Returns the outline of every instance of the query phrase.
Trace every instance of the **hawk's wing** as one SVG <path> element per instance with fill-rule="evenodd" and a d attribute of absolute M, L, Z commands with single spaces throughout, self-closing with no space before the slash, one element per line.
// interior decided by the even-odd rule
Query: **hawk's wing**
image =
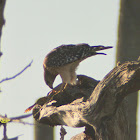
<path fill-rule="evenodd" d="M 87 44 L 81 44 L 75 45 L 72 44 L 68 45 L 62 45 L 54 49 L 46 56 L 44 61 L 44 65 L 48 67 L 58 67 L 63 66 L 67 64 L 72 63 L 78 60 L 82 60 L 93 55 L 96 55 L 97 54 L 96 51 L 103 50 L 103 49 L 107 49 L 107 47 L 101 46 L 90 46 Z M 103 53 L 97 53 L 100 54 L 105 54 Z"/>

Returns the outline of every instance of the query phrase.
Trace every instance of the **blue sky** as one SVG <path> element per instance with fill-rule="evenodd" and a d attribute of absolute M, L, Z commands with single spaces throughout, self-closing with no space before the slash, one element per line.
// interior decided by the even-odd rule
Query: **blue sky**
<path fill-rule="evenodd" d="M 0 95 L 0 113 L 4 115 L 6 113 L 9 117 L 13 116 L 22 115 L 25 109 L 31 105 L 39 98 L 46 95 L 50 90 L 45 84 L 43 77 L 43 67 L 42 65 L 44 57 L 54 48 L 62 44 L 70 44 L 87 43 L 91 45 L 95 45 L 114 46 L 113 49 L 104 51 L 108 56 L 99 56 L 91 57 L 81 63 L 77 71 L 77 74 L 84 74 L 92 77 L 100 81 L 115 65 L 115 57 L 117 38 L 118 17 L 119 11 L 119 0 L 114 1 L 110 0 L 103 1 L 101 0 L 52 0 L 40 0 L 42 1 L 34 0 L 13 0 L 11 1 L 7 1 L 5 9 L 5 15 L 6 23 L 3 29 L 2 40 L 2 49 L 3 55 L 1 59 L 0 78 L 1 79 L 15 75 L 17 73 L 27 65 L 33 59 L 33 63 L 31 67 L 27 69 L 24 73 L 15 79 L 1 84 L 1 88 L 2 92 Z M 33 140 L 33 126 L 26 126 L 19 124 L 8 124 L 8 136 L 13 137 L 22 134 L 19 138 L 19 140 Z M 55 136 L 57 140 L 59 139 L 59 126 L 56 130 Z M 61 81 L 60 77 L 56 78 L 55 85 L 59 84 Z M 69 128 L 67 128 L 68 135 L 67 133 L 66 139 L 69 139 L 71 135 L 69 132 Z M 71 132 L 74 134 L 82 130 L 72 129 Z M 33 122 L 32 118 L 25 120 L 29 122 Z M 0 140 L 2 133 L 2 128 L 0 128 Z"/>

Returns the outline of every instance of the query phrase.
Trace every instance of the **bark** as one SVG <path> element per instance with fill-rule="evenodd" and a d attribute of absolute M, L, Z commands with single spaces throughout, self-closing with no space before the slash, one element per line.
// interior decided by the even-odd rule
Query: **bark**
<path fill-rule="evenodd" d="M 55 96 L 53 90 L 48 96 L 40 98 L 35 104 L 33 111 L 33 116 L 37 122 L 53 126 L 60 125 L 64 125 L 72 127 L 86 127 L 84 132 L 73 137 L 72 140 L 104 140 L 130 140 L 129 133 L 129 126 L 127 120 L 127 114 L 122 110 L 123 106 L 122 101 L 125 101 L 125 97 L 134 92 L 138 91 L 140 88 L 140 61 L 132 61 L 130 62 L 126 62 L 115 67 L 112 71 L 108 73 L 102 81 L 98 81 L 92 78 L 82 75 L 78 75 L 78 82 L 76 86 L 68 85 L 64 91 L 56 95 Z M 61 85 L 55 88 L 56 91 L 59 90 Z"/>
<path fill-rule="evenodd" d="M 137 59 L 140 54 L 140 38 L 139 40 L 140 34 L 140 20 L 139 16 L 140 10 L 140 1 L 138 0 L 129 1 L 125 0 L 121 0 L 121 5 L 119 23 L 118 41 L 117 50 L 117 62 L 120 61 L 121 63 L 125 61 L 128 61 L 137 60 Z M 124 102 L 125 106 L 123 109 L 123 111 L 127 114 L 127 121 L 128 119 L 130 129 L 129 133 L 131 138 L 129 139 L 134 140 L 136 140 L 136 125 L 137 119 L 136 121 L 137 109 L 137 104 L 138 94 L 135 93 L 130 95 L 126 98 L 127 102 L 125 104 Z M 126 107 L 128 108 L 126 111 Z"/>

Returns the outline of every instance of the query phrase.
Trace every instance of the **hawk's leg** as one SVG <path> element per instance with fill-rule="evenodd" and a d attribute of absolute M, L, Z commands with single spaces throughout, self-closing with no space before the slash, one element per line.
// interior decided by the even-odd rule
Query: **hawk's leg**
<path fill-rule="evenodd" d="M 68 84 L 66 83 L 62 83 L 59 90 L 55 90 L 53 89 L 48 95 L 49 99 L 48 97 L 49 101 L 48 102 L 52 100 L 55 95 L 59 94 L 59 93 L 64 91 L 66 88 Z"/>
<path fill-rule="evenodd" d="M 55 96 L 56 95 L 61 92 L 63 92 L 66 88 L 68 84 L 66 83 L 62 83 L 62 84 L 59 90 L 58 91 L 53 89 L 53 92 L 55 92 Z"/>

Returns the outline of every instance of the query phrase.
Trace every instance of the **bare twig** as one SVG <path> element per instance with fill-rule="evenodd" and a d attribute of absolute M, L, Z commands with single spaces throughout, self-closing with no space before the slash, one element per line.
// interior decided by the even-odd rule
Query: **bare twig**
<path fill-rule="evenodd" d="M 14 122 L 19 123 L 26 125 L 24 124 L 29 125 L 34 125 L 34 124 L 22 121 L 21 119 L 22 119 L 32 116 L 32 114 L 27 114 L 29 115 L 23 115 L 15 117 L 9 118 L 8 119 L 7 115 L 4 116 L 0 115 L 0 125 L 3 125 L 4 128 L 3 133 L 3 140 L 17 140 L 19 136 L 22 136 L 20 135 L 14 138 L 8 139 L 6 132 L 7 128 L 5 127 L 7 127 L 7 123 L 13 122 L 16 123 Z"/>
<path fill-rule="evenodd" d="M 7 140 L 7 136 L 6 131 L 7 133 L 7 127 L 6 129 L 7 124 L 3 124 L 4 129 L 3 132 L 3 136 L 4 136 L 3 140 Z"/>
<path fill-rule="evenodd" d="M 67 133 L 64 127 L 61 125 L 60 134 L 61 137 L 60 140 L 64 140 L 64 137 Z"/>
<path fill-rule="evenodd" d="M 7 81 L 15 78 L 21 74 L 29 67 L 30 67 L 33 61 L 33 59 L 25 68 L 15 75 L 11 77 L 2 79 L 0 82 L 0 84 L 4 82 L 5 81 Z"/>
<path fill-rule="evenodd" d="M 4 129 L 3 132 L 3 136 L 4 136 L 3 140 L 7 140 L 7 133 L 6 135 L 7 129 L 7 124 L 5 124 L 7 123 L 3 124 Z M 5 118 L 7 118 L 7 115 L 5 115 Z"/>
<path fill-rule="evenodd" d="M 15 137 L 6 139 L 9 140 L 18 140 L 18 137 L 24 135 L 22 134 Z"/>
<path fill-rule="evenodd" d="M 32 116 L 32 112 L 31 114 L 23 115 L 22 116 L 14 117 L 10 118 L 11 120 L 22 119 Z"/>
<path fill-rule="evenodd" d="M 16 117 L 10 118 L 8 118 L 6 114 L 5 116 L 0 115 L 1 126 L 2 124 L 4 128 L 3 131 L 3 139 L 1 140 L 18 140 L 18 137 L 22 135 L 17 136 L 13 138 L 8 139 L 6 132 L 7 134 L 7 123 L 11 122 L 15 122 L 24 124 L 33 125 L 33 124 L 26 122 L 24 122 L 20 119 L 26 118 L 31 116 L 33 114 L 27 114 L 29 115 L 24 115 Z"/>
<path fill-rule="evenodd" d="M 24 115 L 15 117 L 7 118 L 9 117 L 0 115 L 0 120 L 2 120 L 1 124 L 4 125 L 6 123 L 15 122 L 24 124 L 33 125 L 32 123 L 25 122 L 20 119 L 22 119 L 32 116 L 32 114 L 27 114 L 29 115 Z M 3 122 L 5 123 L 2 123 Z"/>
<path fill-rule="evenodd" d="M 19 116 L 18 117 L 14 117 L 10 118 L 12 120 L 9 122 L 23 123 L 21 124 L 33 125 L 32 123 L 25 122 L 20 119 L 22 119 L 32 116 L 32 112 L 31 114 Z"/>
<path fill-rule="evenodd" d="M 24 125 L 35 125 L 32 123 L 30 123 L 17 119 L 10 121 L 16 123 L 20 123 Z"/>

